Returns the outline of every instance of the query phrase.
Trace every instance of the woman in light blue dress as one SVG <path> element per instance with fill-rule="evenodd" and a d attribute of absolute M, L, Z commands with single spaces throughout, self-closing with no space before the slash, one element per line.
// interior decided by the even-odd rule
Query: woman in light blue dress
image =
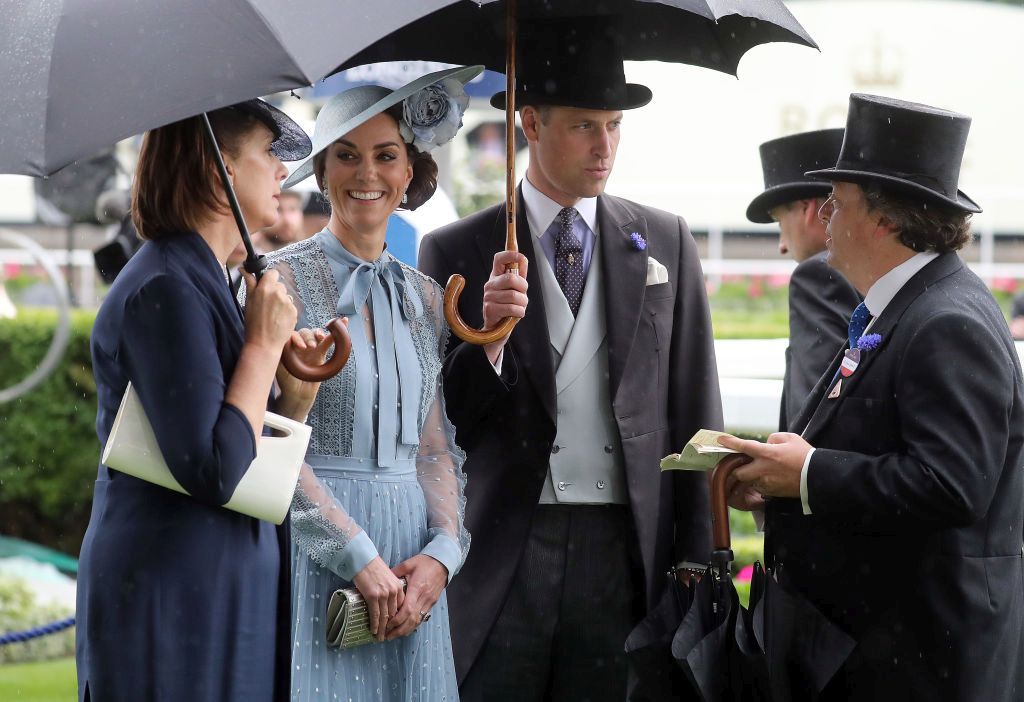
<path fill-rule="evenodd" d="M 443 314 L 442 291 L 434 281 L 396 260 L 385 248 L 386 221 L 396 207 L 415 208 L 435 192 L 437 167 L 425 150 L 450 139 L 461 124 L 461 113 L 468 101 L 461 86 L 482 70 L 478 67 L 441 71 L 394 91 L 374 86 L 355 88 L 333 98 L 317 116 L 312 156 L 298 167 L 285 186 L 314 174 L 332 206 L 331 223 L 314 237 L 271 254 L 270 260 L 295 299 L 300 328 L 321 329 L 335 316 L 346 318 L 353 345 L 350 360 L 339 376 L 321 383 L 308 417 L 312 438 L 292 509 L 293 599 L 292 700 L 434 701 L 458 699 L 444 588 L 465 560 L 471 538 L 464 528 L 463 453 L 454 442 L 454 430 L 445 413 L 440 374 L 448 333 Z M 327 647 L 325 611 L 332 591 L 354 584 L 366 598 L 378 642 L 344 650 Z M 286 396 L 302 395 L 302 388 L 284 388 Z M 404 592 L 399 577 L 409 580 Z"/>

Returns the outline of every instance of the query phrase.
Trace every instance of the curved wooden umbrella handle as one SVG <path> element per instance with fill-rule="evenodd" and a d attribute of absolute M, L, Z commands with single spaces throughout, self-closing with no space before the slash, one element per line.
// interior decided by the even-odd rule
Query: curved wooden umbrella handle
<path fill-rule="evenodd" d="M 352 346 L 350 336 L 346 327 L 338 317 L 327 324 L 326 328 L 334 339 L 334 355 L 321 366 L 308 364 L 299 358 L 298 354 L 291 341 L 285 347 L 282 353 L 282 362 L 287 370 L 298 379 L 309 382 L 321 382 L 339 374 L 349 358 Z"/>
<path fill-rule="evenodd" d="M 516 228 L 517 208 L 515 165 L 516 60 L 517 30 L 516 0 L 506 0 L 506 210 L 506 252 L 517 252 Z M 476 345 L 484 345 L 500 340 L 510 333 L 519 319 L 508 316 L 494 327 L 477 330 L 468 326 L 458 313 L 458 299 L 466 283 L 462 275 L 454 274 L 449 279 L 445 287 L 443 300 L 445 317 L 451 329 L 461 340 Z M 518 262 L 506 265 L 506 272 L 518 272 Z"/>
<path fill-rule="evenodd" d="M 510 317 L 505 318 L 494 327 L 477 330 L 469 326 L 461 317 L 458 311 L 458 301 L 466 283 L 464 277 L 458 274 L 453 274 L 449 279 L 445 287 L 443 299 L 445 317 L 453 332 L 462 340 L 477 345 L 488 344 L 501 339 L 508 335 L 518 321 L 518 318 Z M 518 271 L 518 264 L 512 264 L 505 269 L 509 271 Z"/>
<path fill-rule="evenodd" d="M 712 473 L 711 498 L 711 503 L 713 522 L 713 545 L 716 550 L 731 550 L 731 535 L 730 531 L 726 485 L 728 478 L 734 470 L 752 461 L 751 457 L 744 454 L 730 454 L 718 462 Z"/>

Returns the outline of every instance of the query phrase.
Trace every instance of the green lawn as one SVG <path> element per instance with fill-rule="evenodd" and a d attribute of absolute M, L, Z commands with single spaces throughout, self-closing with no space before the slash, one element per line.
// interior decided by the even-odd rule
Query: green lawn
<path fill-rule="evenodd" d="M 711 315 L 714 334 L 717 339 L 748 339 L 785 338 L 789 336 L 788 321 L 788 313 L 787 309 L 759 311 L 736 309 L 718 309 L 712 307 Z"/>
<path fill-rule="evenodd" d="M 76 699 L 77 689 L 75 661 L 72 657 L 61 660 L 0 665 L 0 700 L 7 702 L 69 702 Z"/>

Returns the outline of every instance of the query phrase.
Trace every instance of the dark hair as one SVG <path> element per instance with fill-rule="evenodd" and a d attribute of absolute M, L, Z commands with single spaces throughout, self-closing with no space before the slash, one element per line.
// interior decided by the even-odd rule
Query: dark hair
<path fill-rule="evenodd" d="M 921 196 L 900 191 L 874 181 L 862 186 L 868 209 L 881 214 L 898 234 L 901 243 L 917 252 L 932 251 L 943 253 L 959 250 L 971 240 L 970 214 L 939 202 L 923 200 Z"/>
<path fill-rule="evenodd" d="M 195 229 L 206 215 L 229 212 L 223 185 L 217 172 L 213 154 L 206 139 L 201 117 L 192 117 L 147 132 L 143 139 L 132 187 L 132 218 L 140 238 L 154 240 L 172 234 Z M 221 150 L 236 157 L 244 136 L 260 122 L 256 117 L 226 108 L 209 113 L 210 122 Z"/>
<path fill-rule="evenodd" d="M 415 210 L 431 198 L 437 188 L 438 168 L 432 156 L 427 152 L 421 151 L 411 144 L 405 143 L 407 156 L 413 169 L 413 175 L 406 192 L 407 202 L 400 205 L 398 209 Z M 323 179 L 326 149 L 314 156 L 313 169 L 319 190 L 323 191 Z M 402 119 L 402 104 L 398 103 L 382 113 L 391 116 L 398 125 Z"/>

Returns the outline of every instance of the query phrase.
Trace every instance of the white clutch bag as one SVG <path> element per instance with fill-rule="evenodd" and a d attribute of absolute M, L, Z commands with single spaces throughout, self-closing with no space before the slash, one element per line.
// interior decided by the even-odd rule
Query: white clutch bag
<path fill-rule="evenodd" d="M 257 456 L 237 486 L 231 498 L 223 507 L 246 515 L 280 525 L 287 516 L 310 437 L 311 427 L 267 411 L 264 422 L 266 426 L 281 432 L 282 436 L 261 436 Z M 121 472 L 174 491 L 187 494 L 166 465 L 156 441 L 152 427 L 130 383 L 126 390 L 102 455 L 102 463 Z"/>

